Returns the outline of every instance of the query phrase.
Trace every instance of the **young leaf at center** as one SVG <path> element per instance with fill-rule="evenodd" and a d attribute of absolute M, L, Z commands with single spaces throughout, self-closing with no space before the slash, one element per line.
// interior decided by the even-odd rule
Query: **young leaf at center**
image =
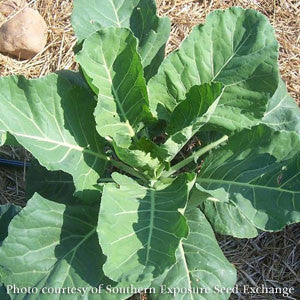
<path fill-rule="evenodd" d="M 140 58 L 137 52 L 137 40 L 128 29 L 112 28 L 105 28 L 93 34 L 84 42 L 82 51 L 78 53 L 77 60 L 89 78 L 92 78 L 92 84 L 98 89 L 98 103 L 95 111 L 95 115 L 97 126 L 97 130 L 102 137 L 113 139 L 117 146 L 127 148 L 131 145 L 133 139 L 136 135 L 136 131 L 143 122 L 152 118 L 149 109 L 148 97 L 145 80 L 143 76 L 143 69 Z"/>
<path fill-rule="evenodd" d="M 214 83 L 201 85 L 192 87 L 186 95 L 186 99 L 178 104 L 173 111 L 167 131 L 169 136 L 166 142 L 162 146 L 162 148 L 167 150 L 170 156 L 167 160 L 172 160 L 175 156 L 182 148 L 193 136 L 203 126 L 209 121 L 215 111 L 219 100 L 222 95 L 224 87 L 222 83 L 218 83 Z"/>

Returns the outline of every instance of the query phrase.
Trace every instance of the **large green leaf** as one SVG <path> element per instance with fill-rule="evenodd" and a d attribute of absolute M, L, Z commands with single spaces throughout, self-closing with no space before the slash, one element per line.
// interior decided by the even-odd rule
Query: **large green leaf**
<path fill-rule="evenodd" d="M 199 209 L 193 208 L 186 211 L 185 216 L 187 218 L 190 231 L 188 239 L 182 241 L 176 253 L 176 263 L 160 277 L 154 280 L 151 287 L 156 289 L 156 294 L 149 294 L 149 299 L 155 299 L 164 300 L 173 299 L 188 300 L 205 299 L 209 300 L 222 299 L 229 299 L 229 293 L 217 293 L 217 290 L 223 288 L 233 288 L 236 281 L 236 272 L 232 264 L 227 261 L 215 238 L 214 233 L 209 223 Z M 168 287 L 173 293 L 168 293 Z"/>
<path fill-rule="evenodd" d="M 98 103 L 95 112 L 98 133 L 102 136 L 113 138 L 117 145 L 124 148 L 128 148 L 141 122 L 146 120 L 151 117 L 148 106 L 148 97 L 140 58 L 136 50 L 136 40 L 128 29 L 112 28 L 107 28 L 93 34 L 84 42 L 82 51 L 77 55 L 77 59 L 84 71 L 92 80 L 92 84 L 98 88 Z"/>
<path fill-rule="evenodd" d="M 138 4 L 139 0 L 122 1 L 120 0 L 110 0 L 103 2 L 98 1 L 94 0 L 87 2 L 83 0 L 74 0 L 74 7 L 71 20 L 72 20 L 72 25 L 78 40 L 80 42 L 89 37 L 93 33 L 104 27 L 130 27 L 130 18 L 135 8 Z"/>
<path fill-rule="evenodd" d="M 143 280 L 151 282 L 151 280 L 161 274 L 176 262 L 175 252 L 182 238 L 186 238 L 188 234 L 188 228 L 185 218 L 180 212 L 185 209 L 189 191 L 193 184 L 195 176 L 190 174 L 184 174 L 169 184 L 158 187 L 156 189 L 143 187 L 130 178 L 114 172 L 113 178 L 117 184 L 106 184 L 102 196 L 98 231 L 100 244 L 107 259 L 103 269 L 106 275 L 112 279 L 119 282 L 126 282 L 129 284 Z"/>
<path fill-rule="evenodd" d="M 114 294 L 108 293 L 104 289 L 117 286 L 117 283 L 110 280 L 103 274 L 102 268 L 105 258 L 100 249 L 96 231 L 99 210 L 100 194 L 94 190 L 92 197 L 81 202 L 74 198 L 70 204 L 59 203 L 44 198 L 36 193 L 19 215 L 14 218 L 9 227 L 9 234 L 0 249 L 0 276 L 9 291 L 9 286 L 24 287 L 36 287 L 40 292 L 44 287 L 46 292 L 37 294 L 24 293 L 16 294 L 10 293 L 12 299 L 24 299 L 28 300 L 39 299 L 84 299 L 110 299 L 114 300 L 125 299 L 131 294 L 119 293 Z M 47 293 L 47 288 L 66 288 L 55 295 Z M 98 292 L 92 293 L 92 287 L 97 288 L 103 283 L 101 296 Z M 67 288 L 76 288 L 72 293 L 68 292 Z M 83 288 L 88 289 L 83 296 Z M 66 195 L 67 199 L 72 195 Z M 53 195 L 50 190 L 49 196 Z"/>
<path fill-rule="evenodd" d="M 145 76 L 147 80 L 156 73 L 159 66 L 164 57 L 165 45 L 169 37 L 170 31 L 170 21 L 167 17 L 161 18 L 157 17 L 155 0 L 120 0 L 98 1 L 94 0 L 90 1 L 80 0 L 74 0 L 74 9 L 72 15 L 72 24 L 79 42 L 81 42 L 95 32 L 105 27 L 129 28 L 138 39 L 138 51 L 142 59 L 142 63 L 145 69 Z"/>
<path fill-rule="evenodd" d="M 224 208 L 225 203 L 238 208 L 239 217 L 243 217 L 254 226 L 262 230 L 273 231 L 282 229 L 285 225 L 300 222 L 300 145 L 299 136 L 294 132 L 277 132 L 265 126 L 259 126 L 249 130 L 245 130 L 231 138 L 228 144 L 207 157 L 201 169 L 196 185 L 199 190 L 210 194 L 210 198 L 205 201 L 218 201 L 223 203 L 223 219 L 227 214 Z M 218 206 L 204 204 L 204 211 L 210 222 L 214 225 L 220 218 L 216 217 Z M 231 209 L 228 209 L 228 218 L 234 218 L 230 213 Z M 223 230 L 230 232 L 230 227 Z M 228 222 L 222 224 L 226 227 Z M 203 199 L 198 199 L 200 204 Z"/>
<path fill-rule="evenodd" d="M 219 80 L 226 86 L 215 113 L 210 120 L 210 124 L 231 130 L 239 129 L 252 126 L 257 123 L 263 117 L 268 99 L 274 94 L 278 84 L 278 46 L 273 29 L 265 16 L 253 10 L 245 10 L 241 8 L 234 7 L 223 11 L 218 10 L 213 12 L 208 16 L 205 24 L 197 26 L 182 44 L 179 50 L 171 54 L 165 59 L 156 75 L 149 82 L 149 97 L 151 109 L 159 118 L 170 120 L 170 115 L 177 103 L 185 99 L 186 93 L 192 86 Z"/>
<path fill-rule="evenodd" d="M 4 205 L 0 205 L 0 247 L 1 245 L 3 240 L 7 237 L 7 233 L 9 224 L 14 217 L 16 215 L 20 212 L 21 208 L 21 207 L 18 206 L 13 204 L 6 204 Z"/>
<path fill-rule="evenodd" d="M 28 80 L 23 77 L 12 76 L 0 78 L 0 86 L 2 91 L 0 97 L 0 130 L 7 131 L 16 137 L 18 142 L 33 154 L 43 166 L 51 170 L 62 170 L 73 175 L 77 191 L 92 187 L 105 169 L 105 157 L 102 153 L 103 143 L 95 128 L 96 124 L 93 118 L 93 113 L 96 103 L 88 89 L 77 85 L 63 73 L 59 73 L 35 80 Z"/>
<path fill-rule="evenodd" d="M 156 14 L 156 0 L 140 0 L 131 17 L 130 22 L 130 28 L 139 41 L 138 47 L 138 51 L 142 59 L 142 63 L 144 67 L 144 74 L 146 81 L 147 81 L 156 74 L 159 67 L 165 56 L 165 46 L 169 38 L 171 27 L 170 19 L 167 17 L 158 18 Z"/>
<path fill-rule="evenodd" d="M 75 191 L 74 184 L 72 177 L 68 174 L 61 171 L 49 171 L 45 168 L 41 166 L 36 161 L 32 161 L 26 175 L 26 199 L 28 200 L 32 198 L 35 193 L 39 193 L 43 197 L 57 202 L 64 203 L 71 202 L 73 199 L 73 195 Z"/>
<path fill-rule="evenodd" d="M 223 87 L 222 83 L 214 83 L 210 84 L 205 84 L 192 87 L 186 96 L 186 100 L 179 103 L 175 108 L 171 116 L 170 122 L 167 131 L 169 137 L 162 147 L 162 148 L 167 150 L 170 156 L 168 160 L 172 160 L 182 148 L 193 136 L 199 129 L 207 123 L 215 111 L 219 100 L 222 95 Z"/>
<path fill-rule="evenodd" d="M 200 207 L 207 217 L 215 232 L 225 235 L 230 235 L 239 238 L 251 238 L 256 237 L 259 233 L 258 229 L 252 223 L 241 211 L 238 207 L 234 202 L 221 202 L 216 198 L 207 193 L 199 191 L 195 186 L 191 192 L 191 196 L 188 202 Z"/>
<path fill-rule="evenodd" d="M 267 110 L 262 121 L 269 126 L 277 130 L 282 130 L 295 131 L 300 134 L 300 109 L 297 104 L 294 100 L 288 93 L 287 89 L 283 80 L 281 78 L 278 88 L 273 96 L 270 100 L 268 104 Z"/>

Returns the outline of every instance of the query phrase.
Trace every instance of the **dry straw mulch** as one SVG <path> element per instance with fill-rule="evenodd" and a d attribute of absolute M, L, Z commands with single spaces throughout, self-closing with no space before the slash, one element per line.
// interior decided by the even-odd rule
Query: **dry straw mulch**
<path fill-rule="evenodd" d="M 222 9 L 236 5 L 246 8 L 254 8 L 267 15 L 275 29 L 280 45 L 280 68 L 282 76 L 286 82 L 291 94 L 300 104 L 300 0 L 204 0 L 200 1 L 182 0 L 157 0 L 160 15 L 169 16 L 172 20 L 172 32 L 167 49 L 167 53 L 177 48 L 181 42 L 190 31 L 193 26 L 204 21 L 207 14 L 214 9 Z M 238 269 L 238 285 L 260 286 L 263 284 L 270 287 L 300 287 L 300 225 L 293 225 L 278 233 L 262 233 L 256 239 L 241 240 L 230 237 L 217 237 L 226 256 Z M 48 43 L 45 49 L 30 61 L 19 61 L 0 54 L 0 76 L 15 74 L 21 74 L 29 78 L 38 77 L 60 69 L 76 69 L 72 49 L 75 44 L 75 38 L 70 22 L 70 17 L 72 9 L 72 0 L 34 0 L 29 3 L 31 7 L 37 8 L 44 18 L 49 27 Z M 24 204 L 24 186 L 25 170 L 16 170 L 0 167 L 0 199 L 1 203 L 12 202 L 19 204 Z M 0 148 L 0 157 L 28 160 L 28 153 L 9 147 Z M 265 294 L 245 295 L 232 295 L 230 299 L 283 299 L 282 295 L 269 295 Z M 133 297 L 137 299 L 147 299 L 145 295 Z M 300 299 L 300 295 L 294 295 L 291 299 Z M 0 22 L 4 22 L 3 17 Z"/>
<path fill-rule="evenodd" d="M 72 10 L 72 0 L 35 0 L 28 2 L 28 6 L 37 9 L 44 18 L 48 26 L 48 39 L 47 44 L 44 50 L 33 58 L 29 60 L 19 61 L 13 58 L 0 54 L 0 72 L 1 76 L 16 74 L 24 75 L 28 78 L 40 77 L 52 72 L 62 69 L 76 69 L 76 65 L 74 61 L 73 48 L 76 42 L 73 30 L 70 23 L 70 18 Z M 1 18 L 2 23 L 6 21 L 4 18 Z"/>

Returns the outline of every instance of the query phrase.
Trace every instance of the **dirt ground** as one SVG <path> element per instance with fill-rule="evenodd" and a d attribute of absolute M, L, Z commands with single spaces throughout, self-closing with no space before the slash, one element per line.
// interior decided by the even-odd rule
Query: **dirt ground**
<path fill-rule="evenodd" d="M 204 0 L 200 1 L 182 0 L 157 0 L 159 15 L 168 16 L 172 19 L 172 33 L 167 48 L 167 53 L 175 50 L 194 25 L 204 21 L 208 13 L 215 9 L 222 9 L 237 5 L 246 8 L 254 8 L 267 15 L 275 29 L 280 45 L 280 69 L 282 77 L 286 82 L 290 93 L 300 105 L 300 0 Z M 238 271 L 238 284 L 240 285 L 280 287 L 291 287 L 300 288 L 300 224 L 289 226 L 280 233 L 263 233 L 254 239 L 245 240 L 218 236 L 219 242 L 226 256 L 236 267 Z M 0 76 L 15 74 L 21 74 L 29 78 L 38 77 L 62 69 L 77 69 L 72 49 L 75 44 L 75 39 L 70 22 L 70 17 L 72 9 L 72 0 L 31 0 L 28 5 L 39 10 L 48 25 L 48 40 L 46 48 L 31 60 L 21 61 L 0 54 Z M 4 203 L 11 202 L 24 205 L 25 170 L 19 170 L 0 167 L 0 202 Z M 22 160 L 29 160 L 29 154 L 21 149 L 17 149 L 3 146 L 0 150 L 0 157 Z M 256 294 L 251 296 L 239 295 L 232 295 L 230 299 L 284 299 L 279 295 L 262 295 Z M 135 299 L 147 299 L 144 295 L 137 295 Z M 290 299 L 300 299 L 300 294 L 291 297 Z M 0 17 L 0 25 L 7 20 Z"/>

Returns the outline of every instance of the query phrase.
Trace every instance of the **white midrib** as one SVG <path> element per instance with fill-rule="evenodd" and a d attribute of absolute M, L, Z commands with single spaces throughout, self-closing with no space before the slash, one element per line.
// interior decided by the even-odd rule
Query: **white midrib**
<path fill-rule="evenodd" d="M 152 188 L 150 191 L 150 198 L 151 202 L 150 211 L 150 219 L 149 230 L 149 234 L 147 244 L 146 262 L 145 265 L 147 266 L 149 258 L 149 254 L 151 249 L 151 244 L 153 232 L 154 223 L 154 219 L 155 203 L 155 192 Z"/>
<path fill-rule="evenodd" d="M 182 242 L 181 241 L 179 247 L 181 258 L 182 256 L 182 260 L 183 262 L 184 268 L 186 272 L 188 280 L 188 286 L 187 288 L 191 290 L 192 290 L 190 274 L 190 272 L 188 268 L 188 265 L 187 264 L 185 255 Z M 194 298 L 191 293 L 191 299 L 195 299 Z"/>
<path fill-rule="evenodd" d="M 50 276 L 50 273 L 56 266 L 57 265 L 67 257 L 68 257 L 69 254 L 73 252 L 72 258 L 73 257 L 74 257 L 79 247 L 89 239 L 96 231 L 96 227 L 93 226 L 93 229 L 86 235 L 84 237 L 78 244 L 71 249 L 64 255 L 55 262 L 47 271 L 46 275 L 41 278 L 34 286 L 35 287 L 37 287 L 40 282 L 49 276 Z"/>
<path fill-rule="evenodd" d="M 46 138 L 35 136 L 29 135 L 13 132 L 13 135 L 18 136 L 24 138 L 26 138 L 43 142 L 47 142 L 48 143 L 57 145 L 62 146 L 68 148 L 75 149 L 73 150 L 81 151 L 81 152 L 85 149 L 81 147 L 73 144 L 71 144 L 64 142 L 59 141 Z"/>
<path fill-rule="evenodd" d="M 120 21 L 119 16 L 118 16 L 116 7 L 113 1 L 114 0 L 110 0 L 111 3 L 113 8 L 114 13 L 116 18 L 117 24 L 119 27 L 122 27 Z"/>
<path fill-rule="evenodd" d="M 252 32 L 251 30 L 250 32 L 246 38 L 245 39 L 233 53 L 227 60 L 217 73 L 215 75 L 211 81 L 214 81 L 223 70 L 235 56 L 238 52 L 248 39 L 251 36 Z"/>
<path fill-rule="evenodd" d="M 131 136 L 134 136 L 135 134 L 134 130 L 133 129 L 130 124 L 125 111 L 124 110 L 120 100 L 118 96 L 118 94 L 114 87 L 113 82 L 108 65 L 105 58 L 103 51 L 103 49 L 101 49 L 101 53 L 103 62 L 105 64 L 103 64 L 107 73 L 108 79 L 111 85 L 113 94 L 114 97 L 120 110 L 121 114 L 122 115 L 129 130 Z"/>
<path fill-rule="evenodd" d="M 288 94 L 286 95 L 282 98 L 278 104 L 269 111 L 265 113 L 264 117 L 265 117 L 271 113 L 279 107 L 280 107 L 280 106 L 284 100 L 288 97 Z"/>
<path fill-rule="evenodd" d="M 261 189 L 266 189 L 275 191 L 279 192 L 283 192 L 293 194 L 300 193 L 300 192 L 293 191 L 280 188 L 266 186 L 262 186 L 254 184 L 248 183 L 231 181 L 219 179 L 203 178 L 200 177 L 197 181 L 197 182 L 201 184 L 201 182 L 208 183 L 218 183 L 231 185 L 235 185 L 245 187 Z"/>
<path fill-rule="evenodd" d="M 38 137 L 39 136 L 34 136 L 18 133 L 13 132 L 12 134 L 18 137 L 25 138 L 38 141 L 52 144 L 74 150 L 81 152 L 84 152 L 99 158 L 107 160 L 109 159 L 105 156 L 88 149 L 72 144 L 67 143 L 46 138 Z"/>

